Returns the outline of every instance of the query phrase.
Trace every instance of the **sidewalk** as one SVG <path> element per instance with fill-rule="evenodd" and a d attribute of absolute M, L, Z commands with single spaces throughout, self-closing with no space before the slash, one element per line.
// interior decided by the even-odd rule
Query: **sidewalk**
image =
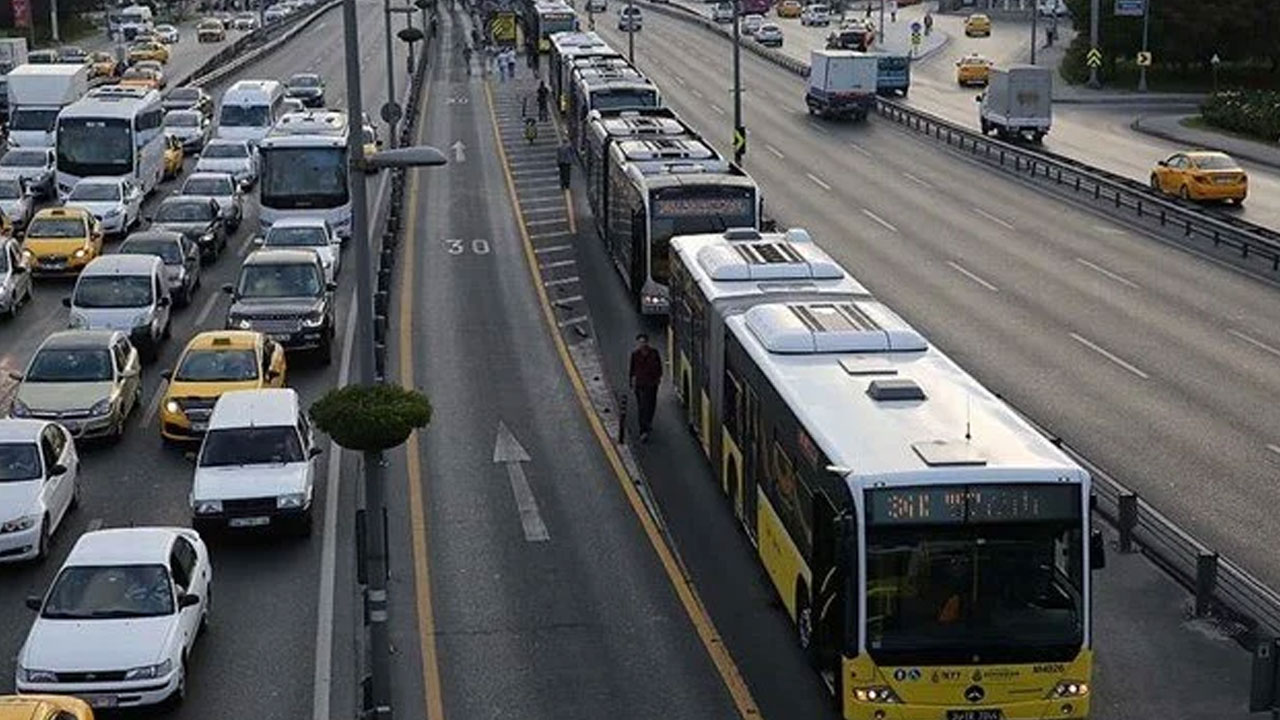
<path fill-rule="evenodd" d="M 1161 114 L 1163 115 L 1138 116 L 1131 125 L 1132 129 L 1146 134 L 1181 143 L 1189 147 L 1218 150 L 1242 159 L 1280 169 L 1280 144 L 1262 142 L 1235 136 L 1212 130 L 1183 126 L 1182 121 L 1196 115 L 1178 114 Z"/>

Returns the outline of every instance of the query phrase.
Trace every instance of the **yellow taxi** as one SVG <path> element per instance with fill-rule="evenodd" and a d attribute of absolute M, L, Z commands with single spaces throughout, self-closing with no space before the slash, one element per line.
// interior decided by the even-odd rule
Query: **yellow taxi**
<path fill-rule="evenodd" d="M 20 695 L 0 696 L 0 720 L 93 720 L 94 716 L 91 708 L 85 701 L 69 696 L 41 695 Z"/>
<path fill-rule="evenodd" d="M 161 89 L 161 79 L 157 72 L 151 69 L 136 67 L 130 67 L 123 72 L 120 77 L 117 84 L 121 86 L 132 87 L 142 87 L 157 90 Z"/>
<path fill-rule="evenodd" d="M 170 52 L 167 46 L 161 43 L 153 41 L 135 43 L 129 48 L 128 55 L 128 59 L 130 63 L 145 60 L 154 60 L 164 64 L 168 62 L 170 58 Z"/>
<path fill-rule="evenodd" d="M 76 274 L 102 253 L 103 231 L 99 222 L 86 210 L 75 207 L 44 208 L 35 214 L 28 224 L 22 247 L 30 267 L 36 274 Z"/>
<path fill-rule="evenodd" d="M 801 4 L 798 0 L 783 0 L 776 6 L 776 13 L 778 17 L 785 18 L 793 18 L 798 17 L 802 14 L 803 8 Z"/>
<path fill-rule="evenodd" d="M 165 179 L 177 178 L 183 168 L 185 153 L 181 139 L 171 135 L 165 135 L 165 142 L 163 170 Z"/>
<path fill-rule="evenodd" d="M 956 62 L 957 69 L 956 73 L 957 83 L 961 86 L 970 86 L 975 85 L 988 86 L 992 62 L 984 57 L 976 53 L 972 53 Z"/>
<path fill-rule="evenodd" d="M 12 220 L 4 210 L 0 208 L 0 238 L 9 238 L 13 237 L 14 231 L 14 226 Z"/>
<path fill-rule="evenodd" d="M 112 54 L 105 52 L 95 52 L 90 54 L 90 71 L 91 77 L 111 77 L 115 75 L 117 68 L 117 62 L 115 58 Z"/>
<path fill-rule="evenodd" d="M 203 436 L 214 406 L 222 393 L 233 390 L 273 388 L 284 387 L 286 371 L 285 351 L 280 344 L 255 331 L 219 330 L 199 333 L 190 340 L 180 357 L 175 370 L 165 370 L 161 376 L 169 381 L 161 407 L 160 431 L 163 439 L 172 442 L 197 441 Z"/>
<path fill-rule="evenodd" d="M 1201 201 L 1207 200 L 1230 201 L 1240 204 L 1245 201 L 1248 191 L 1248 175 L 1234 159 L 1225 153 L 1213 151 L 1188 151 L 1175 153 L 1158 162 L 1151 175 L 1151 186 L 1157 191 L 1190 200 Z"/>
<path fill-rule="evenodd" d="M 992 29 L 992 22 L 990 16 L 983 14 L 977 13 L 969 15 L 965 20 L 964 27 L 965 35 L 970 37 L 979 36 L 990 36 Z"/>

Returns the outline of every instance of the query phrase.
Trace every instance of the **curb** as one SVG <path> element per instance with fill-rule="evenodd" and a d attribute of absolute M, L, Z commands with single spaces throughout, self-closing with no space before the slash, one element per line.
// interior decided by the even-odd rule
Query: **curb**
<path fill-rule="evenodd" d="M 1132 130 L 1151 136 L 1192 146 L 1204 147 L 1201 143 L 1190 141 L 1183 135 L 1142 125 L 1143 116 L 1137 116 L 1129 126 Z M 1220 147 L 1209 146 L 1207 149 L 1221 150 L 1237 158 L 1244 159 L 1271 168 L 1280 170 L 1280 160 L 1273 158 L 1265 158 L 1251 150 L 1242 152 L 1237 149 L 1225 150 Z M 1179 120 L 1185 117 L 1192 116 L 1179 116 Z M 1242 139 L 1241 142 L 1251 142 Z"/>
<path fill-rule="evenodd" d="M 1170 96 L 1160 96 L 1148 97 L 1135 94 L 1131 96 L 1124 96 L 1110 95 L 1093 98 L 1081 97 L 1053 97 L 1052 102 L 1062 104 L 1091 105 L 1199 105 L 1207 97 L 1202 95 Z"/>

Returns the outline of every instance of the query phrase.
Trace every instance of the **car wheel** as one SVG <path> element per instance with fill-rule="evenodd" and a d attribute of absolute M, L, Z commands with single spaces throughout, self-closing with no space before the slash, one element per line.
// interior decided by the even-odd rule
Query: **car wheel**
<path fill-rule="evenodd" d="M 180 707 L 185 699 L 186 687 L 186 674 L 185 670 L 186 660 L 185 655 L 179 665 L 178 684 L 173 693 L 165 700 L 165 705 L 170 708 L 175 708 Z"/>
<path fill-rule="evenodd" d="M 302 517 L 298 520 L 297 533 L 300 537 L 311 537 L 313 530 L 313 514 L 311 510 L 307 510 Z"/>
<path fill-rule="evenodd" d="M 1179 197 L 1184 200 L 1189 200 L 1191 199 L 1189 190 L 1188 186 L 1185 184 L 1180 187 L 1179 193 Z"/>
<path fill-rule="evenodd" d="M 48 556 L 50 541 L 50 524 L 48 516 L 46 515 L 42 518 L 41 527 L 35 561 L 39 562 Z"/>
<path fill-rule="evenodd" d="M 198 630 L 198 634 L 203 635 L 208 631 L 211 623 L 210 616 L 213 594 L 211 584 L 206 589 L 205 595 L 202 599 L 202 613 L 200 623 Z"/>
<path fill-rule="evenodd" d="M 318 351 L 318 357 L 321 364 L 328 367 L 332 361 L 332 338 L 330 337 L 324 341 Z"/>
<path fill-rule="evenodd" d="M 68 510 L 73 511 L 79 508 L 80 504 L 80 485 L 77 478 L 72 480 L 72 494 L 68 504 Z"/>
<path fill-rule="evenodd" d="M 1161 190 L 1158 176 L 1154 173 L 1152 173 L 1149 180 L 1150 186 L 1154 191 L 1159 192 Z"/>

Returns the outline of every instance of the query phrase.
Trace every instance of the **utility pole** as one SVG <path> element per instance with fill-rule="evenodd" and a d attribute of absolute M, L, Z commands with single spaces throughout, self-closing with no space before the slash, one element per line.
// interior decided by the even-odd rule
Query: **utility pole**
<path fill-rule="evenodd" d="M 1035 66 L 1036 62 L 1037 26 L 1039 11 L 1037 0 L 1033 0 L 1031 11 L 1031 45 L 1030 64 Z"/>
<path fill-rule="evenodd" d="M 1143 54 L 1149 52 L 1149 24 L 1152 0 L 1143 0 L 1142 50 Z M 1138 92 L 1147 93 L 1147 66 L 1144 64 L 1140 64 L 1139 70 L 1140 72 L 1139 77 Z"/>
<path fill-rule="evenodd" d="M 745 152 L 745 142 L 746 132 L 742 116 L 741 90 L 740 39 L 741 0 L 733 0 L 734 15 L 733 26 L 732 60 L 733 70 L 733 111 L 734 133 L 733 142 L 735 163 L 741 165 Z"/>
<path fill-rule="evenodd" d="M 58 11 L 57 0 L 51 0 L 50 5 L 51 39 L 55 43 L 60 42 L 58 20 Z"/>
<path fill-rule="evenodd" d="M 408 56 L 408 63 L 407 68 L 410 75 L 414 72 L 415 65 L 415 50 L 414 43 L 408 43 L 409 47 Z M 412 7 L 405 13 L 406 21 L 406 28 L 413 28 L 413 16 Z M 426 32 L 425 26 L 423 31 Z"/>
<path fill-rule="evenodd" d="M 880 0 L 879 19 L 879 24 L 877 30 L 878 44 L 883 47 L 884 43 L 885 9 L 886 0 Z"/>
<path fill-rule="evenodd" d="M 628 0 L 628 22 L 627 26 L 628 40 L 628 60 L 633 66 L 635 61 L 634 54 L 634 41 L 635 29 L 634 4 L 633 0 Z"/>
<path fill-rule="evenodd" d="M 395 91 L 394 50 L 391 16 L 392 17 L 390 0 L 383 0 L 384 10 L 384 24 L 386 51 L 387 103 L 388 108 L 395 106 Z M 388 132 L 387 143 L 389 148 L 395 148 L 397 141 L 396 127 L 399 114 L 393 111 L 384 115 L 383 119 L 388 125 Z M 361 118 L 356 114 L 355 121 L 360 122 Z"/>
<path fill-rule="evenodd" d="M 1100 0 L 1091 0 L 1090 21 L 1090 49 L 1099 47 L 1099 30 Z M 1093 88 L 1101 87 L 1096 66 L 1090 64 L 1089 74 L 1088 87 Z"/>

